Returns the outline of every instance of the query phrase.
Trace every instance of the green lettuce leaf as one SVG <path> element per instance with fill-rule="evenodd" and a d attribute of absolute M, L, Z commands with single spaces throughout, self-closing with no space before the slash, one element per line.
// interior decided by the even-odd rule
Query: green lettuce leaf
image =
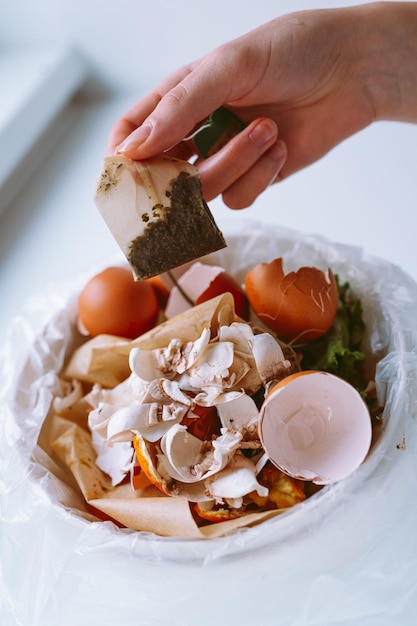
<path fill-rule="evenodd" d="M 333 325 L 325 335 L 302 348 L 302 359 L 301 363 L 302 369 L 313 369 L 327 371 L 339 376 L 352 384 L 361 391 L 366 383 L 362 376 L 362 364 L 365 356 L 360 347 L 364 336 L 365 326 L 362 317 L 362 308 L 360 300 L 354 297 L 348 282 L 341 284 L 337 275 L 336 278 L 339 296 L 337 313 Z"/>

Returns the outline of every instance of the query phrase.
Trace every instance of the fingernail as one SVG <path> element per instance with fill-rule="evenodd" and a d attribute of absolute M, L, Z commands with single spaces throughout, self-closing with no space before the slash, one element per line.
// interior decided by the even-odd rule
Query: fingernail
<path fill-rule="evenodd" d="M 286 158 L 287 151 L 285 143 L 282 141 L 278 140 L 267 152 L 268 157 L 277 162 L 282 161 Z"/>
<path fill-rule="evenodd" d="M 152 128 L 151 124 L 144 124 L 134 131 L 116 148 L 115 153 L 130 152 L 140 147 L 148 138 L 151 132 Z"/>
<path fill-rule="evenodd" d="M 277 132 L 276 125 L 271 121 L 266 119 L 259 122 L 252 130 L 249 135 L 250 139 L 258 146 L 263 146 L 276 136 Z"/>

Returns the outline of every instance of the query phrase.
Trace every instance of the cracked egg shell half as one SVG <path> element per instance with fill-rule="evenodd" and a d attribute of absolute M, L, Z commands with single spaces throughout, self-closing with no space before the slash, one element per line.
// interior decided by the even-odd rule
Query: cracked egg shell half
<path fill-rule="evenodd" d="M 245 278 L 245 289 L 252 309 L 265 326 L 284 339 L 301 343 L 309 342 L 325 334 L 330 328 L 336 315 L 338 303 L 338 293 L 336 281 L 330 269 L 323 271 L 314 267 L 303 267 L 295 272 L 284 273 L 282 258 L 278 258 L 269 263 L 262 263 L 248 272 Z"/>
<path fill-rule="evenodd" d="M 165 309 L 165 314 L 168 319 L 173 317 L 185 311 L 194 305 L 197 305 L 219 295 L 227 292 L 231 293 L 234 299 L 236 314 L 242 319 L 249 320 L 249 303 L 245 291 L 237 281 L 227 272 L 221 266 L 209 265 L 197 261 L 187 268 L 184 272 L 177 280 L 177 286 L 173 286 L 170 293 L 167 305 Z"/>
<path fill-rule="evenodd" d="M 371 419 L 367 406 L 357 390 L 347 382 L 336 376 L 323 371 L 305 371 L 288 376 L 273 387 L 267 396 L 261 408 L 259 420 L 259 435 L 266 454 L 274 465 L 289 476 L 323 485 L 333 483 L 345 478 L 355 471 L 364 460 L 370 448 L 372 435 Z"/>

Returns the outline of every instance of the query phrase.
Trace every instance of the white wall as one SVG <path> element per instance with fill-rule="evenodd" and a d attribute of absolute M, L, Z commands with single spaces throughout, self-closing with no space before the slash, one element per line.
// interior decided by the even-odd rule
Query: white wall
<path fill-rule="evenodd" d="M 9 1 L 2 0 L 0 4 L 0 41 L 2 46 L 19 45 L 40 45 L 68 42 L 72 43 L 85 55 L 96 75 L 120 89 L 129 89 L 152 84 L 177 67 L 197 58 L 216 46 L 245 32 L 281 14 L 306 8 L 333 7 L 360 3 L 356 1 L 274 0 L 212 0 L 208 3 L 195 0 L 16 0 Z"/>

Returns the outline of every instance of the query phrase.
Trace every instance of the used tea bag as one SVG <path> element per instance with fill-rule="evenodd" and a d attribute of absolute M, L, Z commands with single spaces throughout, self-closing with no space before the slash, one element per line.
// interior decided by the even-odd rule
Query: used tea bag
<path fill-rule="evenodd" d="M 176 159 L 160 157 L 135 162 L 121 154 L 104 158 L 95 196 L 95 203 L 131 266 L 135 279 L 144 279 L 160 274 L 185 263 L 225 247 L 226 243 L 214 220 L 209 208 L 203 198 L 198 170 L 190 163 Z"/>

